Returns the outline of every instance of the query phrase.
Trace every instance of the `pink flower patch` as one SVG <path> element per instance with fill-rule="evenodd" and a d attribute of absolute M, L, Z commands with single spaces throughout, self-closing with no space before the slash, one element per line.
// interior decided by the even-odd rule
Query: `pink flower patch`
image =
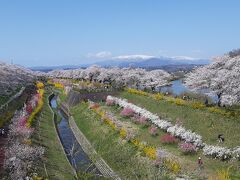
<path fill-rule="evenodd" d="M 177 142 L 177 139 L 173 136 L 169 134 L 166 134 L 162 136 L 160 140 L 163 144 L 172 144 Z"/>
<path fill-rule="evenodd" d="M 134 113 L 133 109 L 129 108 L 130 107 L 125 107 L 120 113 L 120 115 L 127 117 L 130 117 L 134 115 Z"/>
<path fill-rule="evenodd" d="M 182 142 L 184 143 L 180 143 L 179 146 L 180 150 L 185 154 L 191 154 L 196 152 L 197 150 L 196 146 L 191 143 Z"/>

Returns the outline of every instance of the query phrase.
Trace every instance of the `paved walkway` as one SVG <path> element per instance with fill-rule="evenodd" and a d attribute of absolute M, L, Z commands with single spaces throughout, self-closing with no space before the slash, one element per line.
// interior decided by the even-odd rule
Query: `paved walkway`
<path fill-rule="evenodd" d="M 85 136 L 80 130 L 77 126 L 73 118 L 74 117 L 69 117 L 69 124 L 78 142 L 81 146 L 86 154 L 91 158 L 91 157 L 95 159 L 94 162 L 94 163 L 99 170 L 103 175 L 105 177 L 114 178 L 112 179 L 120 180 L 120 178 L 107 164 L 97 153 Z"/>

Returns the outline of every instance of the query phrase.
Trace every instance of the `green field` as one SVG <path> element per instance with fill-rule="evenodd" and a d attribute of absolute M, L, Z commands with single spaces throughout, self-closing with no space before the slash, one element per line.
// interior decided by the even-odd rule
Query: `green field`
<path fill-rule="evenodd" d="M 130 103 L 131 102 L 150 111 L 150 112 L 158 114 L 162 118 L 170 121 L 175 123 L 178 117 L 182 122 L 184 127 L 193 131 L 199 134 L 203 137 L 203 141 L 209 144 L 216 145 L 218 144 L 217 140 L 218 134 L 224 134 L 225 140 L 224 144 L 221 144 L 221 146 L 231 147 L 235 147 L 239 145 L 240 133 L 235 133 L 240 131 L 240 121 L 238 117 L 233 117 L 229 118 L 225 116 L 219 114 L 213 113 L 203 110 L 194 109 L 190 107 L 186 106 L 180 106 L 171 103 L 164 100 L 158 101 L 150 97 L 143 96 L 134 94 L 131 94 L 127 92 L 121 92 L 119 97 L 128 99 Z"/>
<path fill-rule="evenodd" d="M 225 163 L 218 160 L 216 160 L 209 158 L 203 156 L 201 151 L 195 154 L 189 155 L 185 155 L 180 151 L 178 147 L 178 143 L 172 144 L 165 144 L 161 143 L 160 138 L 162 135 L 167 134 L 163 131 L 158 129 L 158 136 L 151 136 L 148 129 L 150 128 L 144 126 L 138 125 L 132 122 L 130 118 L 123 117 L 120 115 L 120 111 L 119 107 L 115 106 L 107 106 L 103 105 L 102 108 L 107 111 L 113 113 L 120 121 L 131 123 L 127 125 L 129 125 L 137 129 L 137 139 L 139 139 L 144 142 L 148 142 L 148 144 L 153 146 L 157 148 L 163 149 L 172 154 L 172 157 L 176 159 L 181 165 L 182 171 L 186 174 L 190 175 L 193 179 L 193 177 L 197 177 L 199 172 L 197 170 L 197 160 L 199 156 L 201 156 L 204 162 L 204 169 L 201 173 L 202 178 L 206 177 L 205 178 L 221 169 L 226 169 L 231 166 L 236 167 L 240 164 L 238 163 Z"/>
<path fill-rule="evenodd" d="M 223 133 L 226 140 L 222 146 L 234 147 L 239 145 L 240 134 L 235 132 L 239 132 L 240 128 L 239 124 L 239 120 L 235 118 L 230 119 L 220 115 L 200 110 L 194 110 L 191 108 L 184 106 L 178 106 L 174 104 L 170 103 L 166 101 L 157 101 L 152 98 L 144 96 L 139 95 L 131 94 L 127 92 L 120 92 L 119 97 L 127 99 L 132 103 L 145 108 L 151 112 L 155 113 L 164 118 L 172 122 L 176 122 L 176 118 L 180 118 L 183 122 L 183 126 L 189 129 L 193 130 L 203 136 L 204 141 L 210 144 L 217 144 L 217 133 Z M 147 128 L 139 127 L 139 137 L 144 140 L 157 147 L 160 147 L 167 150 L 175 155 L 180 158 L 180 161 L 187 171 L 196 169 L 196 162 L 198 155 L 201 155 L 201 152 L 195 155 L 188 156 L 184 155 L 178 150 L 177 145 L 163 145 L 160 141 L 160 136 L 165 133 L 159 129 L 159 137 L 154 137 L 150 136 Z M 213 173 L 220 169 L 227 169 L 228 167 L 232 167 L 233 179 L 236 175 L 236 179 L 240 178 L 240 174 L 237 170 L 237 168 L 240 164 L 239 162 L 229 163 L 220 161 L 205 157 L 203 158 L 206 176 Z M 120 110 L 115 107 L 111 107 L 103 106 L 110 111 L 119 116 Z M 130 118 L 125 118 L 119 117 L 120 120 L 130 121 Z M 134 122 L 132 126 L 136 126 Z"/>
<path fill-rule="evenodd" d="M 140 156 L 139 152 L 130 144 L 122 140 L 121 139 L 116 131 L 114 131 L 109 127 L 105 124 L 102 124 L 99 116 L 92 111 L 88 109 L 87 105 L 86 103 L 82 103 L 72 108 L 71 107 L 71 111 L 77 124 L 79 128 L 85 135 L 92 144 L 100 156 L 107 162 L 110 167 L 124 179 L 152 179 L 160 177 L 164 179 L 168 179 L 168 177 L 160 174 L 149 159 L 145 157 Z"/>

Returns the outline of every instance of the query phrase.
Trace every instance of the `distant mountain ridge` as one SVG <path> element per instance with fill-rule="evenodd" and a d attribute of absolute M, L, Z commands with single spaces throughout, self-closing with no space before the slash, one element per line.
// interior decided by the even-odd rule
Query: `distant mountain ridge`
<path fill-rule="evenodd" d="M 115 59 L 98 62 L 94 63 L 97 65 L 107 67 L 117 66 L 120 67 L 130 67 L 128 66 L 135 67 L 146 68 L 155 67 L 159 67 L 169 65 L 188 65 L 192 64 L 197 65 L 202 65 L 209 64 L 210 62 L 210 60 L 206 59 L 192 59 L 181 57 L 158 57 L 152 57 L 154 58 L 144 59 L 139 59 L 141 60 L 136 59 L 122 60 Z"/>
<path fill-rule="evenodd" d="M 150 68 L 156 68 L 156 67 L 160 68 L 166 66 L 188 65 L 205 65 L 210 63 L 211 61 L 207 59 L 195 59 L 187 57 L 155 57 L 143 58 L 139 58 L 136 56 L 132 57 L 134 58 L 128 58 L 130 57 L 124 58 L 114 58 L 93 63 L 76 65 L 72 65 L 54 66 L 47 66 L 31 67 L 30 69 L 34 71 L 42 71 L 47 72 L 53 70 L 60 70 L 65 69 L 63 70 L 71 69 L 84 68 L 88 67 L 92 65 L 97 65 L 103 67 L 129 67 Z"/>

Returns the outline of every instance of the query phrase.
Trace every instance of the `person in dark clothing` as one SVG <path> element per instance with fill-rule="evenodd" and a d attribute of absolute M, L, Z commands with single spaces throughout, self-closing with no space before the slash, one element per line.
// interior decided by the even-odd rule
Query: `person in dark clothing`
<path fill-rule="evenodd" d="M 207 107 L 208 105 L 208 99 L 206 97 L 205 104 Z"/>
<path fill-rule="evenodd" d="M 223 134 L 219 134 L 218 137 L 218 141 L 221 143 L 223 143 L 225 139 L 224 140 Z"/>

